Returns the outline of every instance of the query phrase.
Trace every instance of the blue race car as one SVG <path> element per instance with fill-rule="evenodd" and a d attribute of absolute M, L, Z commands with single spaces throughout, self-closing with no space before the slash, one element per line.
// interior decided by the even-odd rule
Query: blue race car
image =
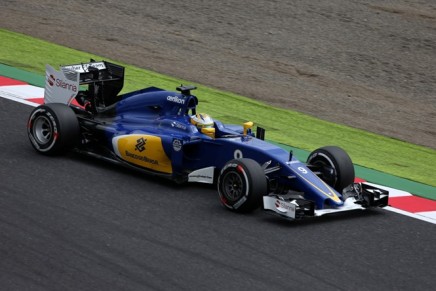
<path fill-rule="evenodd" d="M 46 155 L 54 155 L 71 150 L 170 179 L 178 183 L 193 182 L 216 184 L 221 203 L 227 208 L 236 212 L 249 212 L 260 207 L 288 219 L 296 219 L 377 206 L 382 208 L 388 204 L 388 192 L 363 183 L 354 183 L 354 167 L 348 154 L 339 147 L 327 146 L 313 151 L 306 162 L 299 161 L 293 154 L 264 140 L 265 130 L 259 127 L 253 132 L 253 122 L 247 122 L 242 125 L 228 125 L 197 111 L 198 99 L 191 92 L 195 86 L 179 86 L 176 92 L 151 87 L 120 95 L 124 80 L 124 67 L 105 61 L 98 62 L 91 60 L 91 62 L 65 66 L 61 66 L 59 72 L 47 64 L 46 69 L 45 104 L 35 108 L 30 115 L 28 122 L 28 134 L 31 144 L 36 151 Z"/>

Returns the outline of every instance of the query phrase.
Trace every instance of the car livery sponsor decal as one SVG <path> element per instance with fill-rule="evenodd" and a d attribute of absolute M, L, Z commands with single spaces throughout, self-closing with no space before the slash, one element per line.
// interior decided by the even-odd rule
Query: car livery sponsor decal
<path fill-rule="evenodd" d="M 263 196 L 263 206 L 265 210 L 269 210 L 279 214 L 280 215 L 290 218 L 295 219 L 296 213 L 296 209 L 297 205 L 293 202 L 286 201 L 278 199 L 272 196 Z"/>
<path fill-rule="evenodd" d="M 114 137 L 112 141 L 115 153 L 121 158 L 126 161 L 139 166 L 161 172 L 166 173 L 172 173 L 172 168 L 171 161 L 163 149 L 161 138 L 157 136 L 137 134 L 132 134 L 130 135 L 123 135 Z"/>
<path fill-rule="evenodd" d="M 52 67 L 46 64 L 46 82 L 44 92 L 44 103 L 58 103 L 69 104 L 77 94 L 79 90 L 79 73 L 73 72 L 71 74 L 65 75 L 63 71 L 57 71 Z"/>
<path fill-rule="evenodd" d="M 75 64 L 73 65 L 63 66 L 63 68 L 77 72 L 81 73 L 88 72 L 89 72 L 89 67 L 92 67 L 97 69 L 100 70 L 106 69 L 104 62 L 93 62 L 91 63 Z"/>
<path fill-rule="evenodd" d="M 145 146 L 147 139 L 145 139 L 142 137 L 138 139 L 137 142 L 136 147 L 135 145 L 135 150 L 140 151 L 138 152 L 143 152 L 145 150 Z"/>
<path fill-rule="evenodd" d="M 185 100 L 177 96 L 167 96 L 167 101 L 168 101 L 180 104 L 182 105 L 185 104 Z"/>
<path fill-rule="evenodd" d="M 58 78 L 54 79 L 56 78 L 52 75 L 50 75 L 49 77 L 48 75 L 47 81 L 49 85 L 49 86 L 53 86 L 60 87 L 60 88 L 74 92 L 78 92 L 78 88 L 76 84 L 71 82 L 68 82 L 68 80 L 62 80 Z"/>
<path fill-rule="evenodd" d="M 51 74 L 50 74 L 47 79 L 48 82 L 50 86 L 53 86 L 55 82 L 55 77 Z"/>
<path fill-rule="evenodd" d="M 182 149 L 182 141 L 178 139 L 174 139 L 172 144 L 173 146 L 174 151 L 178 152 L 179 151 Z"/>
<path fill-rule="evenodd" d="M 295 207 L 296 206 L 288 202 L 281 200 L 276 199 L 275 204 L 276 209 L 281 212 L 286 212 L 290 211 L 295 212 Z"/>
<path fill-rule="evenodd" d="M 188 128 L 183 124 L 179 122 L 175 121 L 171 123 L 171 126 L 178 129 L 186 130 Z"/>
<path fill-rule="evenodd" d="M 206 167 L 208 168 L 204 168 L 191 172 L 188 176 L 188 181 L 191 182 L 197 182 L 204 183 L 213 184 L 214 180 L 214 177 L 215 167 Z"/>

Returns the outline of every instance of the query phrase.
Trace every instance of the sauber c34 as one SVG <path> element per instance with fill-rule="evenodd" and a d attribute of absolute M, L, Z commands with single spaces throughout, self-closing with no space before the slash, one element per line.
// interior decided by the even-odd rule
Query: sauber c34
<path fill-rule="evenodd" d="M 64 66 L 58 71 L 47 64 L 46 69 L 45 104 L 36 107 L 31 113 L 28 120 L 28 136 L 34 149 L 44 155 L 55 155 L 71 150 L 170 179 L 178 183 L 189 182 L 216 184 L 220 202 L 227 208 L 236 212 L 249 212 L 260 207 L 289 220 L 372 207 L 385 207 L 388 203 L 388 192 L 363 183 L 355 183 L 354 167 L 348 154 L 339 147 L 329 146 L 317 149 L 311 153 L 306 162 L 299 161 L 292 153 L 264 140 L 265 130 L 258 126 L 254 133 L 252 121 L 239 125 L 230 125 L 214 120 L 211 126 L 204 130 L 193 124 L 192 118 L 197 115 L 198 98 L 191 93 L 195 86 L 179 86 L 176 91 L 167 91 L 153 86 L 125 94 L 120 94 L 124 80 L 124 67 L 105 61 L 97 61 Z"/>

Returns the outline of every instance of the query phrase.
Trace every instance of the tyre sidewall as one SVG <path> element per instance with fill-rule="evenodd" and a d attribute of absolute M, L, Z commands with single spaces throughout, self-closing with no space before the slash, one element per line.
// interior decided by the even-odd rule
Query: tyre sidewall
<path fill-rule="evenodd" d="M 222 169 L 218 179 L 218 192 L 221 203 L 227 208 L 236 212 L 247 212 L 252 211 L 261 206 L 262 196 L 267 194 L 267 185 L 266 178 L 263 171 L 260 166 L 255 161 L 247 159 L 236 159 L 228 162 Z M 236 173 L 241 179 L 243 184 L 241 193 L 242 193 L 241 197 L 234 201 L 229 200 L 224 193 L 223 184 L 223 177 L 232 172 Z"/>
<path fill-rule="evenodd" d="M 28 136 L 32 146 L 35 150 L 43 154 L 50 155 L 58 154 L 66 151 L 77 145 L 80 137 L 80 128 L 78 120 L 73 110 L 68 105 L 57 103 L 51 103 L 49 104 L 41 105 L 34 109 L 31 113 L 28 120 Z M 35 123 L 40 119 L 45 119 L 50 124 L 51 132 L 51 136 L 47 142 L 41 143 L 35 135 Z"/>
<path fill-rule="evenodd" d="M 237 210 L 243 203 L 247 201 L 249 188 L 249 181 L 246 173 L 246 169 L 239 162 L 233 161 L 226 164 L 222 170 L 219 177 L 218 182 L 218 191 L 222 204 L 226 207 L 230 209 Z M 225 176 L 232 172 L 236 173 L 241 179 L 243 183 L 242 190 L 243 195 L 235 201 L 230 201 L 228 197 L 224 193 L 224 191 L 222 183 L 222 179 L 226 177 Z"/>
<path fill-rule="evenodd" d="M 59 122 L 57 117 L 49 107 L 45 106 L 39 106 L 32 112 L 29 118 L 28 125 L 28 135 L 31 143 L 34 148 L 41 153 L 45 153 L 56 152 L 59 144 L 57 140 L 59 136 Z M 47 143 L 41 144 L 38 140 L 34 135 L 35 134 L 34 129 L 35 122 L 41 118 L 45 118 L 49 121 L 51 128 L 51 137 Z"/>
<path fill-rule="evenodd" d="M 321 159 L 331 165 L 336 173 L 336 181 L 334 185 L 329 185 L 331 186 L 340 193 L 341 193 L 343 189 L 349 185 L 354 182 L 355 173 L 353 165 L 351 159 L 347 153 L 342 149 L 338 147 L 332 146 L 326 146 L 318 149 L 312 152 L 309 156 L 307 160 L 307 164 L 312 164 L 318 160 Z"/>

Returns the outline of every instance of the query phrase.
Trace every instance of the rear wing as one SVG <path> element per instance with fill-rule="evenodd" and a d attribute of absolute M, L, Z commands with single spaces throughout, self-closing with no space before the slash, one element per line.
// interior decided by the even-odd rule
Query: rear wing
<path fill-rule="evenodd" d="M 56 71 L 53 67 L 46 65 L 46 80 L 44 98 L 45 103 L 55 103 L 53 102 L 68 104 L 75 98 L 80 91 L 85 92 L 94 101 L 103 105 L 108 105 L 114 103 L 123 86 L 124 78 L 124 67 L 105 61 L 97 61 L 90 60 L 92 62 L 60 66 L 60 70 Z M 80 90 L 87 86 L 87 91 Z"/>
<path fill-rule="evenodd" d="M 73 71 L 79 73 L 79 79 L 80 85 L 89 84 L 94 82 L 115 81 L 124 80 L 124 67 L 105 61 L 100 61 L 98 62 L 92 61 L 88 63 L 84 63 L 69 65 L 62 66 L 60 67 L 62 71 Z"/>

